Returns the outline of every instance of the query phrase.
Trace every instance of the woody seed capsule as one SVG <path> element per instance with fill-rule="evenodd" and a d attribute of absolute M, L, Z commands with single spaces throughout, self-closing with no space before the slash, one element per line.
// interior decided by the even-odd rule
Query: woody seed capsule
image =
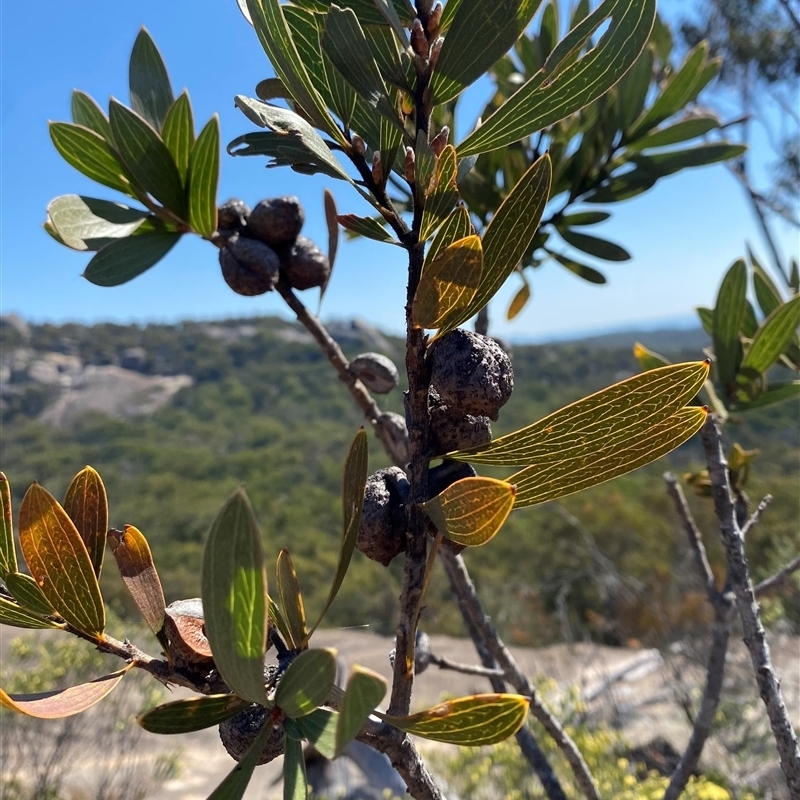
<path fill-rule="evenodd" d="M 220 250 L 219 257 L 223 278 L 233 291 L 244 296 L 252 296 L 262 294 L 273 289 L 279 275 L 280 260 L 274 250 L 262 242 L 235 234 L 228 240 L 225 247 Z"/>
<path fill-rule="evenodd" d="M 327 258 L 311 240 L 300 235 L 292 246 L 282 251 L 280 261 L 281 272 L 290 285 L 297 290 L 302 290 L 325 285 L 330 275 L 330 264 Z"/>
<path fill-rule="evenodd" d="M 269 245 L 274 246 L 290 243 L 298 237 L 304 222 L 304 212 L 298 198 L 291 196 L 261 200 L 251 212 L 245 233 Z"/>
<path fill-rule="evenodd" d="M 238 762 L 244 757 L 266 723 L 267 717 L 267 709 L 257 704 L 253 705 L 220 724 L 218 729 L 221 740 L 226 750 L 233 759 Z M 258 761 L 258 765 L 266 764 L 284 752 L 284 730 L 281 724 L 273 723 L 273 727 Z"/>
<path fill-rule="evenodd" d="M 405 473 L 397 466 L 380 470 L 369 477 L 366 485 L 361 524 L 356 542 L 357 549 L 370 558 L 386 566 L 405 549 L 406 510 L 405 505 L 408 501 L 410 489 Z"/>
<path fill-rule="evenodd" d="M 349 373 L 361 381 L 369 390 L 378 394 L 387 394 L 399 384 L 399 373 L 393 362 L 388 358 L 378 353 L 368 352 L 356 356 L 349 364 Z"/>

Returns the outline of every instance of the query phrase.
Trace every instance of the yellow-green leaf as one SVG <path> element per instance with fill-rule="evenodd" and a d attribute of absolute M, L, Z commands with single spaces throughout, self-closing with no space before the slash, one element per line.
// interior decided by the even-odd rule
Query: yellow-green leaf
<path fill-rule="evenodd" d="M 0 688 L 0 706 L 33 717 L 44 719 L 56 719 L 78 714 L 90 708 L 110 693 L 119 683 L 124 675 L 133 665 L 129 664 L 118 671 L 86 683 L 65 689 L 35 694 L 27 694 L 9 695 Z"/>
<path fill-rule="evenodd" d="M 52 606 L 69 624 L 90 636 L 101 638 L 105 624 L 105 612 L 99 586 L 88 551 L 75 525 L 61 506 L 44 488 L 34 483 L 23 498 L 20 510 L 20 547 L 31 574 Z"/>
<path fill-rule="evenodd" d="M 522 727 L 528 712 L 530 698 L 511 694 L 480 694 L 452 700 L 411 716 L 401 717 L 377 714 L 387 723 L 406 732 L 431 740 L 465 746 L 481 746 L 495 744 L 515 734 Z"/>
<path fill-rule="evenodd" d="M 368 717 L 381 702 L 386 694 L 387 688 L 386 680 L 380 675 L 368 669 L 354 664 L 341 703 L 336 729 L 336 738 L 335 755 L 340 755 L 349 742 L 353 740 L 363 727 Z"/>
<path fill-rule="evenodd" d="M 279 554 L 276 566 L 278 595 L 281 608 L 286 620 L 291 635 L 289 645 L 291 649 L 299 648 L 307 639 L 306 620 L 304 606 L 298 578 L 288 550 L 282 549 Z"/>
<path fill-rule="evenodd" d="M 425 257 L 425 264 L 430 263 L 441 252 L 447 247 L 459 240 L 474 234 L 475 231 L 466 208 L 462 205 L 453 210 L 444 221 L 431 242 Z"/>
<path fill-rule="evenodd" d="M 147 625 L 156 636 L 160 634 L 164 624 L 165 610 L 166 605 L 161 583 L 157 573 L 147 539 L 135 526 L 125 525 L 124 531 L 112 530 L 108 532 L 108 543 L 120 571 L 122 579 L 132 596 Z"/>
<path fill-rule="evenodd" d="M 195 141 L 193 115 L 188 92 L 184 91 L 175 101 L 169 109 L 163 126 L 162 137 L 174 160 L 182 180 L 185 181 L 189 165 L 190 154 Z"/>
<path fill-rule="evenodd" d="M 239 696 L 251 702 L 265 704 L 267 700 L 263 670 L 267 630 L 267 579 L 260 535 L 252 509 L 244 491 L 240 489 L 233 494 L 220 511 L 212 526 L 204 551 L 201 580 L 201 586 L 206 632 L 216 665 L 228 686 Z"/>
<path fill-rule="evenodd" d="M 278 685 L 275 695 L 275 704 L 288 716 L 292 718 L 301 717 L 311 713 L 328 699 L 335 682 L 337 667 L 335 649 L 310 649 L 302 652 L 296 657 L 284 674 Z"/>
<path fill-rule="evenodd" d="M 503 525 L 514 505 L 516 488 L 508 482 L 486 477 L 469 477 L 455 482 L 441 493 L 422 505 L 440 532 L 450 540 L 466 546 L 479 546 L 491 540 Z"/>
<path fill-rule="evenodd" d="M 158 706 L 136 718 L 138 722 L 148 732 L 160 734 L 177 734 L 201 730 L 222 723 L 249 705 L 234 694 L 218 694 L 184 699 Z"/>
<path fill-rule="evenodd" d="M 40 587 L 31 576 L 21 573 L 9 573 L 3 578 L 6 586 L 17 602 L 25 609 L 46 616 L 55 614 L 55 610 L 44 595 Z"/>
<path fill-rule="evenodd" d="M 219 175 L 220 136 L 218 116 L 215 114 L 204 127 L 193 146 L 190 155 L 187 176 L 187 188 L 189 212 L 189 222 L 193 229 L 205 237 L 210 237 L 217 228 L 217 190 Z"/>
<path fill-rule="evenodd" d="M 9 573 L 16 572 L 18 568 L 13 533 L 11 496 L 9 482 L 4 473 L 0 472 L 0 578 L 4 578 Z"/>
<path fill-rule="evenodd" d="M 290 737 L 285 737 L 284 742 L 283 789 L 283 800 L 306 800 L 308 795 L 307 780 L 302 744 L 298 741 Z"/>
<path fill-rule="evenodd" d="M 483 266 L 483 255 L 480 236 L 472 235 L 451 244 L 424 266 L 414 299 L 412 314 L 415 326 L 431 329 L 439 329 L 440 335 L 451 330 L 463 321 L 464 309 L 468 307 L 480 283 Z"/>
<path fill-rule="evenodd" d="M 633 354 L 643 370 L 650 370 L 669 365 L 670 363 L 667 359 L 638 342 L 636 342 L 633 349 Z"/>
<path fill-rule="evenodd" d="M 798 324 L 800 324 L 800 295 L 775 309 L 767 318 L 757 330 L 741 364 L 741 370 L 752 370 L 763 375 L 771 367 L 791 342 L 797 331 Z"/>
<path fill-rule="evenodd" d="M 73 478 L 67 490 L 63 507 L 73 522 L 85 544 L 91 560 L 95 573 L 99 577 L 102 567 L 108 523 L 108 506 L 106 490 L 99 474 L 92 467 L 87 466 Z"/>
<path fill-rule="evenodd" d="M 12 601 L 0 596 L 0 623 L 14 627 L 29 629 L 60 629 L 65 627 L 64 623 L 60 623 L 46 618 L 34 612 L 24 608 Z"/>
<path fill-rule="evenodd" d="M 507 320 L 510 321 L 514 319 L 524 308 L 530 298 L 531 294 L 529 284 L 525 281 L 522 287 L 518 290 L 509 306 L 507 313 Z"/>
<path fill-rule="evenodd" d="M 436 168 L 436 177 L 434 186 L 430 190 L 425 203 L 420 232 L 420 240 L 427 240 L 451 212 L 458 200 L 459 196 L 456 180 L 457 176 L 457 164 L 455 148 L 451 145 L 447 145 L 438 158 Z"/>

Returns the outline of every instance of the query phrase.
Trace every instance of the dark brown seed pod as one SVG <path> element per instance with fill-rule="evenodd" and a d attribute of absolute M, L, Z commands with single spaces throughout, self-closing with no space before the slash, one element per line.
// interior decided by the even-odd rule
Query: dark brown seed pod
<path fill-rule="evenodd" d="M 387 439 L 392 456 L 396 463 L 407 464 L 410 459 L 410 440 L 405 418 L 395 412 L 385 412 L 380 414 L 375 424 Z"/>
<path fill-rule="evenodd" d="M 214 660 L 205 631 L 202 602 L 200 598 L 175 601 L 165 609 L 164 630 L 169 646 L 169 652 L 175 666 L 180 669 L 209 668 Z"/>
<path fill-rule="evenodd" d="M 266 723 L 268 712 L 263 706 L 255 704 L 220 724 L 219 729 L 220 738 L 230 756 L 237 762 L 241 761 Z M 266 764 L 284 752 L 284 733 L 283 726 L 279 724 L 274 724 L 257 765 Z"/>
<path fill-rule="evenodd" d="M 361 381 L 370 391 L 380 394 L 387 394 L 399 384 L 399 374 L 397 368 L 389 358 L 378 353 L 370 352 L 357 355 L 349 364 L 349 373 Z"/>
<path fill-rule="evenodd" d="M 241 200 L 233 197 L 218 207 L 218 230 L 222 232 L 237 232 L 246 226 L 251 212 L 249 206 Z"/>
<path fill-rule="evenodd" d="M 270 245 L 277 246 L 293 242 L 299 235 L 305 219 L 304 212 L 298 198 L 291 196 L 261 200 L 253 209 L 249 217 L 246 234 Z"/>
<path fill-rule="evenodd" d="M 435 389 L 431 388 L 429 392 L 429 405 L 430 423 L 429 430 L 431 451 L 435 454 L 444 454 L 451 451 L 471 448 L 487 444 L 492 440 L 491 422 L 488 417 L 464 414 L 449 406 L 444 405 Z"/>
<path fill-rule="evenodd" d="M 300 236 L 292 246 L 281 252 L 281 271 L 288 283 L 297 290 L 302 290 L 325 285 L 330 275 L 331 270 L 328 259 L 313 242 L 305 237 Z"/>
<path fill-rule="evenodd" d="M 509 357 L 496 342 L 479 334 L 457 328 L 434 342 L 428 351 L 431 367 L 431 383 L 445 405 L 464 414 L 487 417 L 496 421 L 500 409 L 508 400 L 513 389 L 513 371 Z"/>
<path fill-rule="evenodd" d="M 393 558 L 405 550 L 406 511 L 405 506 L 408 500 L 410 489 L 405 473 L 396 466 L 373 473 L 367 480 L 361 524 L 356 542 L 356 548 L 369 558 L 387 566 Z"/>
<path fill-rule="evenodd" d="M 234 234 L 220 252 L 219 259 L 223 277 L 230 288 L 237 293 L 246 296 L 252 296 L 262 294 L 273 289 L 279 277 L 280 261 L 274 250 L 262 242 Z"/>

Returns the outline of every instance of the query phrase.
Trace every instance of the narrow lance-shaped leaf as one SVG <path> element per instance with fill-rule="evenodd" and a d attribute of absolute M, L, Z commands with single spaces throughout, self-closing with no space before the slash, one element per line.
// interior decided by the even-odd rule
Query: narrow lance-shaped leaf
<path fill-rule="evenodd" d="M 129 83 L 132 108 L 156 129 L 160 131 L 174 98 L 168 74 L 162 58 L 155 44 L 146 28 L 142 27 L 136 39 L 131 53 L 129 65 Z"/>
<path fill-rule="evenodd" d="M 41 615 L 27 609 L 23 608 L 18 604 L 1 596 L 0 597 L 0 624 L 27 629 L 60 629 L 65 627 L 65 624 L 46 618 Z"/>
<path fill-rule="evenodd" d="M 184 699 L 161 705 L 137 717 L 137 722 L 148 732 L 159 734 L 177 734 L 197 731 L 220 724 L 245 708 L 248 704 L 233 694 L 218 694 Z"/>
<path fill-rule="evenodd" d="M 361 522 L 368 467 L 368 439 L 365 429 L 361 428 L 353 441 L 345 463 L 343 483 L 343 531 L 338 564 L 326 604 L 317 622 L 310 630 L 307 638 L 311 636 L 316 629 L 335 598 L 341 586 L 350 563 Z"/>
<path fill-rule="evenodd" d="M 107 141 L 111 141 L 111 132 L 108 118 L 94 99 L 88 95 L 78 90 L 74 90 L 72 94 L 71 109 L 74 123 L 94 131 Z"/>
<path fill-rule="evenodd" d="M 800 295 L 796 297 L 774 310 L 758 329 L 740 367 L 741 371 L 752 370 L 763 375 L 775 363 L 794 337 L 800 324 Z"/>
<path fill-rule="evenodd" d="M 189 215 L 189 222 L 193 229 L 205 237 L 210 237 L 217 228 L 217 188 L 219 177 L 219 157 L 220 145 L 219 120 L 215 113 L 202 130 L 193 147 L 190 156 L 187 177 L 187 184 Z"/>
<path fill-rule="evenodd" d="M 531 295 L 530 285 L 523 279 L 523 285 L 517 292 L 513 298 L 507 311 L 507 320 L 511 321 L 522 311 L 529 300 Z"/>
<path fill-rule="evenodd" d="M 610 261 L 625 261 L 630 259 L 630 254 L 622 247 L 606 240 L 585 234 L 566 228 L 559 228 L 559 232 L 564 240 L 573 247 L 598 258 Z"/>
<path fill-rule="evenodd" d="M 740 258 L 729 269 L 724 277 L 718 293 L 713 315 L 713 335 L 714 351 L 719 382 L 726 392 L 733 383 L 742 357 L 742 348 L 740 340 L 740 332 L 745 312 L 747 277 L 745 262 Z"/>
<path fill-rule="evenodd" d="M 598 285 L 602 285 L 606 283 L 606 279 L 604 275 L 594 268 L 558 253 L 551 253 L 556 261 L 567 269 L 588 282 Z M 607 242 L 605 244 L 612 244 Z"/>
<path fill-rule="evenodd" d="M 436 169 L 436 183 L 435 187 L 426 200 L 420 232 L 420 240 L 427 240 L 450 213 L 459 199 L 457 184 L 457 171 L 456 152 L 452 145 L 447 145 L 438 158 Z"/>
<path fill-rule="evenodd" d="M 124 531 L 112 530 L 108 532 L 108 543 L 120 571 L 121 577 L 148 626 L 155 636 L 160 636 L 164 623 L 166 605 L 161 583 L 157 573 L 148 543 L 143 534 L 135 526 L 125 525 Z"/>
<path fill-rule="evenodd" d="M 354 214 L 344 214 L 337 217 L 339 223 L 346 230 L 358 235 L 377 241 L 391 243 L 396 243 L 391 233 L 380 221 L 370 217 L 361 217 Z"/>
<path fill-rule="evenodd" d="M 377 714 L 386 722 L 403 731 L 431 740 L 465 746 L 481 746 L 499 743 L 513 735 L 520 729 L 528 714 L 529 698 L 511 694 L 479 694 L 452 700 L 411 716 L 401 717 Z"/>
<path fill-rule="evenodd" d="M 472 235 L 451 244 L 424 266 L 413 302 L 412 313 L 414 324 L 422 328 L 439 329 L 439 336 L 458 326 L 463 319 L 464 314 L 480 284 L 483 267 L 483 256 L 480 236 Z"/>
<path fill-rule="evenodd" d="M 684 169 L 708 165 L 730 160 L 740 156 L 747 150 L 746 146 L 725 141 L 701 144 L 673 151 L 643 154 L 633 154 L 629 159 L 637 168 L 658 178 L 673 174 Z"/>
<path fill-rule="evenodd" d="M 387 688 L 386 680 L 378 674 L 358 665 L 354 665 L 351 672 L 341 704 L 336 730 L 336 740 L 335 755 L 340 755 L 349 742 L 353 740 L 365 724 L 369 716 L 381 702 L 386 694 Z"/>
<path fill-rule="evenodd" d="M 99 587 L 89 554 L 81 537 L 67 513 L 45 489 L 34 482 L 24 497 L 20 509 L 20 546 L 31 574 L 54 609 L 71 625 L 89 636 L 101 638 L 105 624 L 105 612 Z"/>
<path fill-rule="evenodd" d="M 633 354 L 639 363 L 641 368 L 646 371 L 670 365 L 668 360 L 656 352 L 651 350 L 639 342 L 636 342 L 633 349 Z"/>
<path fill-rule="evenodd" d="M 435 497 L 423 504 L 424 509 L 441 533 L 450 540 L 466 546 L 480 546 L 491 540 L 499 531 L 514 506 L 516 488 L 508 482 L 486 477 L 472 477 L 457 481 Z"/>
<path fill-rule="evenodd" d="M 104 698 L 115 688 L 132 665 L 130 664 L 120 670 L 92 681 L 62 690 L 31 694 L 9 695 L 0 688 L 0 706 L 33 717 L 44 719 L 57 719 L 78 714 L 88 709 Z"/>
<path fill-rule="evenodd" d="M 456 241 L 466 238 L 475 233 L 474 229 L 470 220 L 469 213 L 463 205 L 456 208 L 445 220 L 432 240 L 425 257 L 425 264 L 429 263 L 434 259 L 445 249 Z"/>
<path fill-rule="evenodd" d="M 651 148 L 667 146 L 696 138 L 704 135 L 712 130 L 719 128 L 720 122 L 715 116 L 700 116 L 684 120 L 654 131 L 634 141 L 627 144 L 628 151 L 639 151 Z"/>
<path fill-rule="evenodd" d="M 330 271 L 326 280 L 322 287 L 320 287 L 320 303 L 324 295 L 333 273 L 334 265 L 338 249 L 339 237 L 339 228 L 337 210 L 333 194 L 326 188 L 323 193 L 324 199 L 324 207 L 326 224 L 328 231 L 328 250 L 327 254 L 330 267 Z"/>
<path fill-rule="evenodd" d="M 24 608 L 41 615 L 54 615 L 55 611 L 36 582 L 31 576 L 21 573 L 8 573 L 4 579 L 6 586 L 18 603 Z"/>
<path fill-rule="evenodd" d="M 125 238 L 114 241 L 104 247 L 90 260 L 82 276 L 97 286 L 116 286 L 128 282 L 159 262 L 177 243 L 182 234 L 173 232 L 159 231 Z"/>
<path fill-rule="evenodd" d="M 592 102 L 609 90 L 632 66 L 647 42 L 655 17 L 655 0 L 605 0 L 592 15 L 597 27 L 610 16 L 611 24 L 594 48 L 553 77 L 542 71 L 533 76 L 493 114 L 471 133 L 457 148 L 459 157 L 499 149 L 513 143 L 566 117 Z"/>
<path fill-rule="evenodd" d="M 87 466 L 73 478 L 67 490 L 63 507 L 73 522 L 85 544 L 91 560 L 95 573 L 99 577 L 102 567 L 108 523 L 108 503 L 105 487 L 99 474 L 91 467 Z"/>
<path fill-rule="evenodd" d="M 278 594 L 280 604 L 291 634 L 291 640 L 288 644 L 293 649 L 299 647 L 307 638 L 305 611 L 298 578 L 288 550 L 282 549 L 278 556 L 276 569 Z"/>
<path fill-rule="evenodd" d="M 307 782 L 304 757 L 301 743 L 289 737 L 285 737 L 284 742 L 283 794 L 284 800 L 306 800 L 307 794 Z"/>
<path fill-rule="evenodd" d="M 324 756 L 329 759 L 333 759 L 336 755 L 336 735 L 339 713 L 325 708 L 319 708 L 310 714 L 296 719 L 286 718 L 285 723 L 286 735 L 298 740 L 306 739 Z"/>
<path fill-rule="evenodd" d="M 266 704 L 266 694 L 263 671 L 267 629 L 267 579 L 259 531 L 251 506 L 244 492 L 240 489 L 233 494 L 220 511 L 212 526 L 204 551 L 201 582 L 206 634 L 214 656 L 215 663 L 226 683 L 239 696 L 251 702 Z"/>
<path fill-rule="evenodd" d="M 188 93 L 184 91 L 175 101 L 168 111 L 163 127 L 162 134 L 163 139 L 174 160 L 181 178 L 185 181 L 189 165 L 189 160 L 195 140 L 192 108 Z"/>
<path fill-rule="evenodd" d="M 9 573 L 17 572 L 18 567 L 14 541 L 12 518 L 12 511 L 10 485 L 4 473 L 0 472 L 0 578 L 4 578 Z"/>
<path fill-rule="evenodd" d="M 272 722 L 269 718 L 267 722 L 258 734 L 246 754 L 209 796 L 208 800 L 241 800 L 246 790 L 272 731 Z"/>
<path fill-rule="evenodd" d="M 751 400 L 744 402 L 737 402 L 737 408 L 741 410 L 750 410 L 765 407 L 799 397 L 800 397 L 800 381 L 794 381 L 792 382 L 779 384 L 771 386 Z"/>
<path fill-rule="evenodd" d="M 302 652 L 297 656 L 286 671 L 278 684 L 274 700 L 275 704 L 289 717 L 298 718 L 311 713 L 328 699 L 335 682 L 337 668 L 336 659 L 336 649 L 310 649 Z"/>

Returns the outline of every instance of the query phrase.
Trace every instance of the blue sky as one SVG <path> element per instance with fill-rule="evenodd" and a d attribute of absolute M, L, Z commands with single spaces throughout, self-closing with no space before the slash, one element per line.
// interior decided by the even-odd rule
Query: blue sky
<path fill-rule="evenodd" d="M 223 143 L 253 128 L 233 106 L 234 94 L 254 94 L 255 84 L 272 72 L 252 30 L 237 11 L 235 0 L 141 0 L 116 4 L 101 0 L 45 0 L 33 7 L 7 3 L 2 5 L 2 187 L 0 263 L 0 309 L 37 321 L 154 321 L 286 313 L 279 297 L 271 294 L 255 298 L 238 297 L 229 291 L 220 277 L 214 248 L 187 236 L 163 262 L 127 285 L 109 290 L 93 286 L 79 276 L 89 258 L 55 244 L 41 228 L 48 201 L 61 194 L 80 193 L 115 199 L 114 193 L 91 183 L 61 160 L 49 141 L 46 120 L 68 120 L 71 89 L 80 88 L 106 106 L 110 95 L 128 103 L 127 66 L 130 49 L 140 25 L 146 24 L 166 59 L 176 94 L 185 87 L 190 90 L 197 129 L 216 111 L 220 114 Z M 492 305 L 493 332 L 516 339 L 540 340 L 582 331 L 688 320 L 693 306 L 712 303 L 721 275 L 750 240 L 758 252 L 764 251 L 739 186 L 722 166 L 686 172 L 660 182 L 650 193 L 610 208 L 613 218 L 595 229 L 598 234 L 624 245 L 634 256 L 630 262 L 600 265 L 609 281 L 605 287 L 590 286 L 556 265 L 548 265 L 533 276 L 534 299 L 514 323 L 504 323 L 504 310 L 520 283 L 513 277 Z M 402 250 L 387 245 L 343 241 L 333 278 L 321 310 L 324 319 L 359 317 L 395 333 L 402 329 L 405 275 Z M 321 210 L 324 187 L 333 189 L 341 212 L 367 213 L 367 205 L 347 186 L 323 177 L 300 176 L 288 170 L 264 170 L 264 160 L 223 156 L 220 200 L 236 195 L 252 204 L 265 197 L 296 193 L 302 200 L 308 217 L 304 233 L 322 244 L 327 239 Z M 778 235 L 785 252 L 797 252 L 797 234 L 785 228 Z M 317 308 L 316 293 L 306 292 L 306 303 Z M 667 14 L 676 5 L 666 2 Z"/>

